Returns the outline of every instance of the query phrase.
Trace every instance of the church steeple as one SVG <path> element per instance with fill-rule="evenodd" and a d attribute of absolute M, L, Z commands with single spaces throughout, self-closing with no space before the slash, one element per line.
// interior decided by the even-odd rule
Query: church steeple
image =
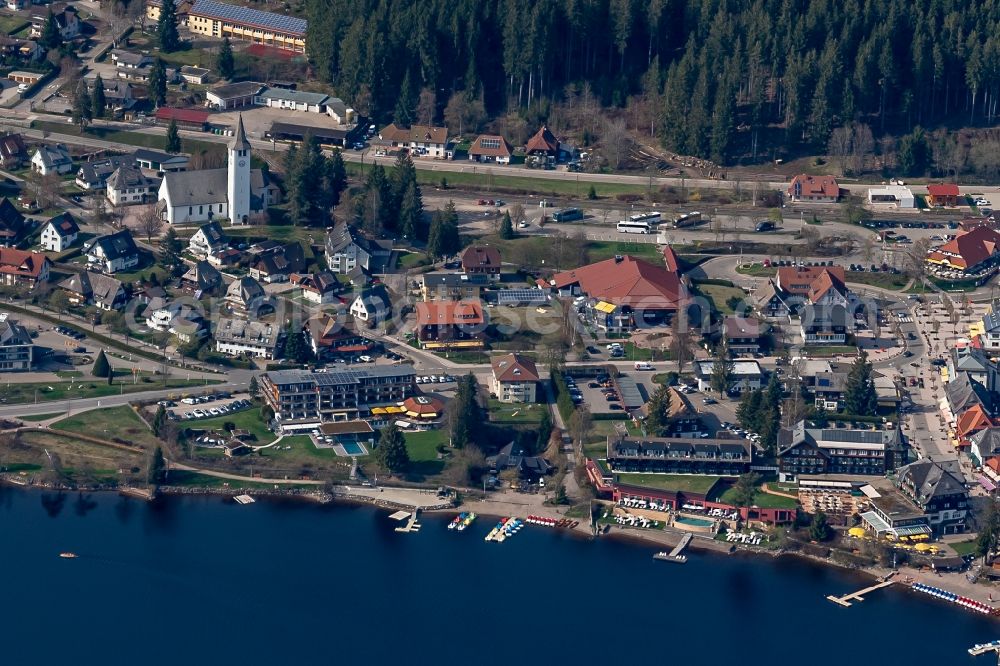
<path fill-rule="evenodd" d="M 229 216 L 233 224 L 244 224 L 248 222 L 250 213 L 251 188 L 250 179 L 250 164 L 251 146 L 247 138 L 241 114 L 240 113 L 235 134 L 228 147 L 228 182 L 227 195 Z"/>
<path fill-rule="evenodd" d="M 235 150 L 242 149 L 248 151 L 251 149 L 250 144 L 246 137 L 244 125 L 242 118 L 242 113 L 240 113 L 238 117 L 238 123 L 235 134 L 232 140 L 229 144 L 229 150 Z"/>

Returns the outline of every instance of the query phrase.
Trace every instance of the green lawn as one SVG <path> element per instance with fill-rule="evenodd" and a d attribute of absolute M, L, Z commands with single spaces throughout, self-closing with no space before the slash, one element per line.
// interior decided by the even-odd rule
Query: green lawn
<path fill-rule="evenodd" d="M 203 419 L 195 419 L 182 422 L 190 428 L 208 430 L 223 430 L 226 423 L 233 423 L 237 429 L 244 429 L 253 434 L 258 439 L 252 444 L 259 446 L 272 442 L 277 437 L 267 427 L 262 419 L 258 408 L 251 408 L 234 413 L 226 414 L 218 417 Z"/>
<path fill-rule="evenodd" d="M 543 404 L 513 404 L 503 403 L 496 399 L 490 398 L 488 406 L 490 421 L 498 423 L 509 423 L 536 424 L 541 421 L 543 413 L 548 407 Z"/>
<path fill-rule="evenodd" d="M 448 443 L 449 438 L 448 433 L 444 428 L 425 431 L 404 433 L 408 451 L 411 462 L 438 462 L 438 457 L 437 447 Z"/>
<path fill-rule="evenodd" d="M 137 384 L 121 382 L 109 386 L 103 378 L 88 377 L 76 381 L 45 383 L 12 384 L 0 387 L 0 397 L 6 398 L 6 404 L 18 404 L 33 402 L 36 398 L 40 402 L 100 397 L 155 390 L 204 386 L 206 381 L 167 378 L 165 382 L 160 380 L 147 382 L 142 380 Z M 220 383 L 218 380 L 209 380 L 210 384 Z"/>
<path fill-rule="evenodd" d="M 595 262 L 611 258 L 617 255 L 628 255 L 647 260 L 655 264 L 662 263 L 662 256 L 659 246 L 655 243 L 646 243 L 622 241 L 587 241 L 587 254 L 590 261 Z"/>
<path fill-rule="evenodd" d="M 778 269 L 771 267 L 765 267 L 758 263 L 748 265 L 744 264 L 737 267 L 736 271 L 741 274 L 756 277 L 772 277 L 776 275 Z"/>
<path fill-rule="evenodd" d="M 950 547 L 954 549 L 959 556 L 963 556 L 973 554 L 975 554 L 977 549 L 977 544 L 976 540 L 971 540 L 967 541 L 957 542 L 949 544 Z"/>
<path fill-rule="evenodd" d="M 63 414 L 65 412 L 53 412 L 55 413 L 50 413 L 31 415 L 19 416 L 18 419 L 22 421 L 33 422 L 38 422 L 47 420 L 53 418 L 57 417 Z"/>
<path fill-rule="evenodd" d="M 428 264 L 428 261 L 426 255 L 416 252 L 407 252 L 401 254 L 398 260 L 399 267 L 403 269 L 409 269 Z"/>
<path fill-rule="evenodd" d="M 786 509 L 793 510 L 798 506 L 798 502 L 793 499 L 777 495 L 761 492 L 756 495 L 754 506 L 764 509 Z M 717 500 L 734 506 L 736 505 L 736 492 L 735 487 L 731 487 L 718 496 Z"/>
<path fill-rule="evenodd" d="M 722 477 L 714 476 L 692 475 L 648 474 L 636 473 L 621 473 L 616 475 L 619 483 L 662 490 L 680 491 L 701 494 L 707 494 Z"/>
<path fill-rule="evenodd" d="M 203 488 L 210 488 L 255 489 L 273 489 L 278 484 L 227 479 L 184 470 L 172 470 L 167 480 L 168 485 Z M 316 485 L 302 484 L 283 484 L 278 487 L 285 489 L 296 488 L 307 489 L 315 489 Z"/>
<path fill-rule="evenodd" d="M 80 136 L 89 136 L 101 140 L 161 150 L 165 149 L 165 134 L 150 134 L 132 131 L 127 131 L 91 126 L 82 132 L 78 126 L 68 123 L 63 123 L 43 121 L 33 121 L 32 128 L 60 134 Z M 191 139 L 184 137 L 182 141 L 182 151 L 190 153 L 204 151 L 224 151 L 224 144 Z"/>
<path fill-rule="evenodd" d="M 803 348 L 803 351 L 808 352 L 809 357 L 820 357 L 853 354 L 857 354 L 857 347 L 843 345 L 845 346 L 830 345 L 832 346 L 808 346 Z"/>
<path fill-rule="evenodd" d="M 712 284 L 701 284 L 695 283 L 695 289 L 713 303 L 715 310 L 722 314 L 732 314 L 736 311 L 726 303 L 731 298 L 736 298 L 742 301 L 747 298 L 743 290 L 737 287 Z"/>
<path fill-rule="evenodd" d="M 851 283 L 862 284 L 879 288 L 898 291 L 903 289 L 911 281 L 906 275 L 881 272 L 872 272 L 848 271 L 846 274 L 846 282 Z"/>
<path fill-rule="evenodd" d="M 8 35 L 17 32 L 31 24 L 22 17 L 14 15 L 0 14 L 0 32 Z"/>
<path fill-rule="evenodd" d="M 105 439 L 119 438 L 130 441 L 137 445 L 154 446 L 160 442 L 152 433 L 142 419 L 128 406 L 120 406 L 111 408 L 86 412 L 65 418 L 52 425 L 53 429 Z"/>

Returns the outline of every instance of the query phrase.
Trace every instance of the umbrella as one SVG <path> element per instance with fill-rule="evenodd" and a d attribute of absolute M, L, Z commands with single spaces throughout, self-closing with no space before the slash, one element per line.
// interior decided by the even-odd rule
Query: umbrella
<path fill-rule="evenodd" d="M 853 527 L 848 530 L 848 533 L 850 536 L 859 538 L 865 536 L 865 530 L 860 527 Z"/>

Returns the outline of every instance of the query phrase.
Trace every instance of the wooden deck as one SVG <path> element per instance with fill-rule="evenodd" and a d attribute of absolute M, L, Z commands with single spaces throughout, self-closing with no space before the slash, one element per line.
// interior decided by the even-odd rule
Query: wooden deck
<path fill-rule="evenodd" d="M 895 582 L 892 580 L 886 580 L 858 591 L 844 596 L 838 597 L 828 594 L 827 599 L 844 607 L 850 607 L 853 602 L 860 602 L 864 600 L 864 596 L 876 590 L 892 585 Z"/>

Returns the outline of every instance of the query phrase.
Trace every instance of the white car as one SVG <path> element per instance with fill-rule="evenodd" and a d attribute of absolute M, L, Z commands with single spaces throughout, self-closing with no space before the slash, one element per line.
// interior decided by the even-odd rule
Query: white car
<path fill-rule="evenodd" d="M 518 223 L 518 228 L 522 229 L 527 228 L 531 225 L 526 221 L 520 221 L 522 222 Z"/>
<path fill-rule="evenodd" d="M 222 414 L 222 412 L 217 408 L 212 408 L 209 410 L 209 414 L 213 416 L 218 416 Z"/>
<path fill-rule="evenodd" d="M 990 206 L 991 205 L 990 201 L 984 198 L 977 198 L 975 201 L 975 205 L 978 207 L 986 206 Z"/>
<path fill-rule="evenodd" d="M 374 359 L 371 356 L 367 355 L 363 355 L 359 357 L 360 362 L 368 363 L 373 362 Z"/>
<path fill-rule="evenodd" d="M 191 397 L 187 397 L 182 399 L 181 402 L 184 404 L 192 405 L 196 403 L 195 399 Z"/>
<path fill-rule="evenodd" d="M 206 414 L 203 410 L 199 409 L 195 409 L 192 413 L 193 414 L 195 418 L 202 418 L 206 416 Z"/>
<path fill-rule="evenodd" d="M 424 382 L 424 377 L 422 376 L 416 376 L 416 378 L 415 380 L 417 384 L 423 384 Z"/>

